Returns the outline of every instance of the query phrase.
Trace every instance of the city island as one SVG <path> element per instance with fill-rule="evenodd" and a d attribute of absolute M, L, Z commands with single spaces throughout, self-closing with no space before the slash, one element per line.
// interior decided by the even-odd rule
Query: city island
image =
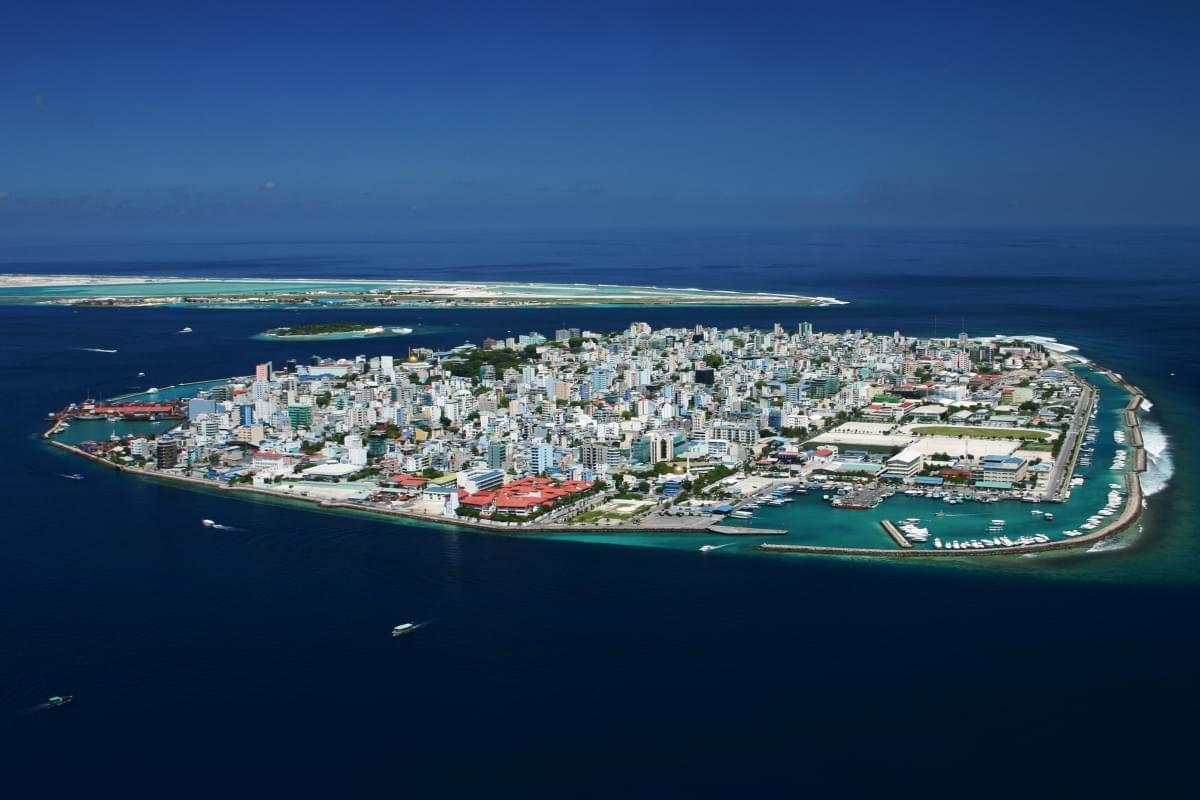
<path fill-rule="evenodd" d="M 450 307 L 536 307 L 592 305 L 765 305 L 820 306 L 845 304 L 836 298 L 769 292 L 746 292 L 725 290 L 594 284 L 514 283 L 486 283 L 410 280 L 342 280 L 315 278 L 292 279 L 137 277 L 93 275 L 36 275 L 0 274 L 0 302 L 85 307 L 296 308 L 329 308 L 344 309 Z"/>
<path fill-rule="evenodd" d="M 84 400 L 52 413 L 44 436 L 57 446 L 128 473 L 369 512 L 509 534 L 587 534 L 688 533 L 711 537 L 698 549 L 878 556 L 967 556 L 1074 547 L 1111 535 L 1135 522 L 1144 504 L 1138 474 L 1147 468 L 1138 415 L 1144 397 L 1124 379 L 1039 336 L 922 338 L 865 331 L 817 332 L 806 322 L 793 329 L 665 328 L 636 322 L 620 332 L 558 329 L 550 339 L 537 332 L 444 350 L 411 349 L 406 355 L 259 363 L 251 375 L 111 400 Z"/>

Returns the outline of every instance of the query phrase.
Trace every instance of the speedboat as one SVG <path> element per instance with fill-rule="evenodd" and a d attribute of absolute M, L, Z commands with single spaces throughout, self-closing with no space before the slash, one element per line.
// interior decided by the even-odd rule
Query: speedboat
<path fill-rule="evenodd" d="M 702 545 L 699 549 L 700 552 L 709 552 L 729 546 L 731 544 L 711 545 L 712 544 Z"/>
<path fill-rule="evenodd" d="M 394 627 L 392 630 L 392 636 L 395 637 L 409 634 L 416 630 L 417 626 L 415 623 L 404 623 Z"/>
<path fill-rule="evenodd" d="M 214 520 L 208 519 L 202 519 L 201 524 L 206 527 L 214 527 L 216 524 Z"/>
<path fill-rule="evenodd" d="M 184 327 L 177 332 L 180 333 L 190 333 L 194 330 L 190 327 Z"/>
<path fill-rule="evenodd" d="M 75 480 L 83 480 L 84 476 L 75 472 L 74 474 L 61 474 L 60 476 L 68 479 Z"/>
<path fill-rule="evenodd" d="M 73 701 L 73 695 L 69 694 L 58 695 L 48 698 L 47 702 L 50 707 L 59 707 L 64 705 Z"/>

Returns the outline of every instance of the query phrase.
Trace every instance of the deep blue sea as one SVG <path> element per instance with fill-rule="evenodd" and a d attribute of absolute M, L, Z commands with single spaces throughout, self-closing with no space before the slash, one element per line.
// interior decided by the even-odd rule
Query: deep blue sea
<path fill-rule="evenodd" d="M 1200 229 L 927 229 L 514 231 L 224 241 L 0 237 L 0 272 L 604 282 L 836 295 L 850 304 L 817 309 L 669 307 L 352 312 L 359 319 L 430 326 L 433 333 L 360 342 L 296 343 L 252 340 L 251 335 L 285 323 L 330 318 L 336 312 L 167 309 L 77 309 L 0 305 L 4 456 L 0 466 L 0 793 L 14 798 L 124 789 L 124 796 L 178 797 L 209 788 L 223 796 L 500 795 L 607 796 L 848 796 L 955 791 L 965 797 L 1011 786 L 1025 793 L 1107 794 L 1121 788 L 1157 797 L 1187 786 L 1200 724 L 1200 528 L 1196 498 L 1200 351 Z M 45 414 L 89 393 L 109 395 L 246 372 L 262 360 L 381 353 L 569 325 L 610 330 L 638 319 L 655 324 L 784 325 L 934 334 L 1034 333 L 1056 337 L 1144 388 L 1153 404 L 1147 420 L 1154 455 L 1143 531 L 1108 549 L 1051 558 L 1002 557 L 967 563 L 752 556 L 704 558 L 689 550 L 498 537 L 222 496 L 112 473 L 48 447 L 39 437 Z M 393 641 L 389 628 L 409 619 L 430 621 L 417 635 Z M 37 704 L 61 691 L 76 694 L 72 706 L 46 711 Z M 204 529 L 205 517 L 238 530 Z"/>

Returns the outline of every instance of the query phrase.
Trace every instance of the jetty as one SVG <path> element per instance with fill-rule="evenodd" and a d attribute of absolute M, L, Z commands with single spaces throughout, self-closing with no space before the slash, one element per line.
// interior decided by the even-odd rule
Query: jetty
<path fill-rule="evenodd" d="M 785 529 L 757 528 L 716 524 L 706 528 L 709 532 L 726 535 L 785 535 L 789 532 Z"/>
<path fill-rule="evenodd" d="M 902 534 L 890 520 L 885 520 L 880 523 L 884 529 L 897 545 L 903 548 L 912 548 L 913 544 L 908 540 Z"/>

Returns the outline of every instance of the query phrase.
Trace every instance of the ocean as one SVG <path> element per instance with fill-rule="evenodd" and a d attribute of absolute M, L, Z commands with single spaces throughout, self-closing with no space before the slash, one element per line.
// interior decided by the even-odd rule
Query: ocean
<path fill-rule="evenodd" d="M 1200 229 L 911 229 L 506 231 L 218 241 L 204 239 L 0 240 L 0 272 L 583 282 L 790 292 L 838 297 L 849 304 L 822 308 L 626 307 L 354 311 L 355 320 L 418 328 L 404 338 L 318 343 L 255 340 L 253 335 L 279 325 L 333 318 L 333 311 L 60 308 L 0 305 L 0 355 L 4 363 L 0 627 L 0 772 L 19 797 L 121 784 L 132 794 L 178 795 L 209 786 L 305 795 L 316 791 L 657 796 L 759 794 L 780 790 L 846 795 L 939 788 L 1108 791 L 1127 784 L 1153 796 L 1191 775 L 1199 690 L 1200 534 L 1191 479 L 1200 476 L 1195 419 L 1200 349 Z M 45 415 L 71 400 L 246 373 L 260 360 L 402 352 L 567 325 L 614 331 L 637 319 L 660 325 L 796 325 L 929 335 L 1037 334 L 1054 337 L 1144 389 L 1152 405 L 1143 421 L 1151 462 L 1148 507 L 1138 531 L 1068 554 L 926 562 L 733 554 L 705 558 L 667 536 L 594 541 L 496 536 L 239 498 L 115 474 L 47 446 L 39 437 Z M 429 622 L 418 634 L 393 641 L 390 627 L 411 620 Z M 67 708 L 40 708 L 47 695 L 74 693 Z M 204 528 L 203 517 L 233 529 Z"/>

